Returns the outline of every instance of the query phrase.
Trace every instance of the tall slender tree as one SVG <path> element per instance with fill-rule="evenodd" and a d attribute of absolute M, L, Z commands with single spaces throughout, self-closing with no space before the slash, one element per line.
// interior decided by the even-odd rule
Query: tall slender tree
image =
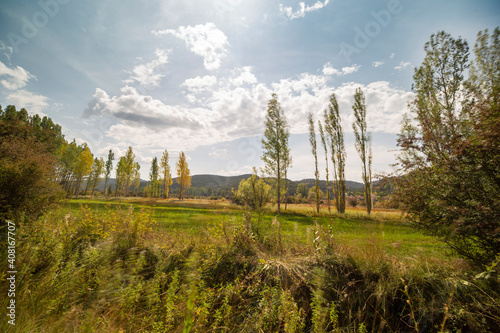
<path fill-rule="evenodd" d="M 321 140 L 321 142 L 325 152 L 325 163 L 326 183 L 327 207 L 330 214 L 331 212 L 330 202 L 329 173 L 328 152 L 328 150 L 326 138 L 324 130 L 321 121 L 318 120 L 318 124 Z"/>
<path fill-rule="evenodd" d="M 127 194 L 130 186 L 132 183 L 134 178 L 135 160 L 135 155 L 133 152 L 132 147 L 129 146 L 129 147 L 124 157 L 124 188 L 125 194 Z"/>
<path fill-rule="evenodd" d="M 355 119 L 353 126 L 356 142 L 355 140 L 355 145 L 362 162 L 362 178 L 365 190 L 364 193 L 367 213 L 370 214 L 372 207 L 372 188 L 371 181 L 372 183 L 371 168 L 372 159 L 371 146 L 371 139 L 370 135 L 367 131 L 365 98 L 361 88 L 357 88 L 354 97 L 355 101 L 353 107 Z"/>
<path fill-rule="evenodd" d="M 113 166 L 114 154 L 112 150 L 110 149 L 108 153 L 107 162 L 106 160 L 105 169 L 105 174 L 104 172 L 105 181 L 104 188 L 106 194 L 107 186 L 108 182 L 110 177 Z"/>
<path fill-rule="evenodd" d="M 169 155 L 167 150 L 165 150 L 161 158 L 160 163 L 160 171 L 161 175 L 162 183 L 163 198 L 167 199 L 169 196 L 169 191 L 170 187 L 172 184 L 172 179 L 169 162 Z"/>
<path fill-rule="evenodd" d="M 264 152 L 261 158 L 265 164 L 264 168 L 264 172 L 274 180 L 278 215 L 280 212 L 280 205 L 282 193 L 282 189 L 286 187 L 283 183 L 286 170 L 291 167 L 292 160 L 290 154 L 290 150 L 288 144 L 289 132 L 289 128 L 287 124 L 283 109 L 277 100 L 277 95 L 273 93 L 272 98 L 269 102 L 267 112 L 265 123 L 266 128 L 264 134 L 265 138 L 261 141 Z"/>
<path fill-rule="evenodd" d="M 309 141 L 311 145 L 312 153 L 314 157 L 315 163 L 315 188 L 314 186 L 315 195 L 316 207 L 317 213 L 319 213 L 320 207 L 320 202 L 321 198 L 320 196 L 319 175 L 318 164 L 317 151 L 317 147 L 315 129 L 313 115 L 311 112 L 308 114 L 309 134 Z"/>
<path fill-rule="evenodd" d="M 133 193 L 137 193 L 138 195 L 140 188 L 140 184 L 141 180 L 140 175 L 141 177 L 140 170 L 140 164 L 136 162 L 134 162 L 133 167 L 133 177 L 132 175 L 133 183 Z"/>
<path fill-rule="evenodd" d="M 187 190 L 191 185 L 191 176 L 186 157 L 183 151 L 179 155 L 179 159 L 176 165 L 177 171 L 177 181 L 179 185 L 179 200 L 183 200 L 185 194 Z"/>
<path fill-rule="evenodd" d="M 95 189 L 99 183 L 102 179 L 102 175 L 104 171 L 104 160 L 102 157 L 98 158 L 96 157 L 93 164 L 91 173 L 90 174 L 88 184 L 89 182 L 91 190 L 91 194 L 93 197 L 95 190 Z"/>
<path fill-rule="evenodd" d="M 339 111 L 339 107 L 334 93 L 330 97 L 330 102 L 328 108 L 324 113 L 325 129 L 328 134 L 328 139 L 331 150 L 331 158 L 333 165 L 333 178 L 334 184 L 333 188 L 336 204 L 337 211 L 342 214 L 345 213 L 345 192 L 346 188 L 345 169 L 346 154 L 345 149 L 343 131 Z"/>
<path fill-rule="evenodd" d="M 159 192 L 159 183 L 158 179 L 159 173 L 158 166 L 157 157 L 154 157 L 151 165 L 149 177 L 149 193 L 152 198 L 154 198 L 158 196 Z"/>

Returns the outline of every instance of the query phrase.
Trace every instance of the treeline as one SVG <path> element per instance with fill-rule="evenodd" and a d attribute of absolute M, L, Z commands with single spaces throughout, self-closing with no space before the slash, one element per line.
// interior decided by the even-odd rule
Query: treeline
<path fill-rule="evenodd" d="M 115 154 L 109 149 L 107 159 L 94 156 L 86 143 L 77 144 L 76 140 L 69 142 L 65 139 L 60 126 L 46 116 L 42 118 L 38 115 L 29 115 L 26 109 L 17 110 L 15 106 L 10 105 L 3 109 L 0 105 L 0 219 L 35 218 L 40 215 L 53 203 L 66 196 L 77 196 L 83 194 L 94 195 L 100 183 L 104 181 L 103 192 L 106 196 L 125 196 L 140 193 L 140 165 L 136 160 L 132 147 L 129 147 L 124 156 L 120 157 L 114 167 Z M 168 152 L 165 150 L 158 165 L 156 156 L 153 160 L 150 173 L 150 181 L 143 194 L 152 197 L 168 198 L 170 194 L 169 190 L 172 183 Z M 183 200 L 190 185 L 191 177 L 185 154 L 181 152 L 176 166 L 179 186 L 178 197 Z M 114 189 L 110 185 L 110 177 L 115 167 L 115 175 Z"/>

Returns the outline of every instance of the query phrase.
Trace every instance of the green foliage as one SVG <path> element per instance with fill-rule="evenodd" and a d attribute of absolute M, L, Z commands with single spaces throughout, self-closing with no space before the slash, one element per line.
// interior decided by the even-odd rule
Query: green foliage
<path fill-rule="evenodd" d="M 276 200 L 278 208 L 278 213 L 280 213 L 280 207 L 282 191 L 286 186 L 284 183 L 286 177 L 287 169 L 291 167 L 292 161 L 288 144 L 289 133 L 289 129 L 284 112 L 280 104 L 277 100 L 277 95 L 273 93 L 272 98 L 269 102 L 267 112 L 265 124 L 266 128 L 264 134 L 265 139 L 262 139 L 262 147 L 264 151 L 262 157 L 265 167 L 264 166 L 265 173 L 275 180 L 275 186 Z"/>
<path fill-rule="evenodd" d="M 499 92 L 500 71 L 493 66 L 500 61 L 500 31 L 498 27 L 490 38 L 487 31 L 479 33 L 475 48 L 476 58 L 472 64 L 469 80 L 464 82 L 464 76 L 468 66 L 469 49 L 465 40 L 453 38 L 444 32 L 433 35 L 425 46 L 426 56 L 421 66 L 415 71 L 414 82 L 415 100 L 410 104 L 411 113 L 405 120 L 398 142 L 402 150 L 398 158 L 404 175 L 397 179 L 397 193 L 403 207 L 408 213 L 408 218 L 417 226 L 441 238 L 457 253 L 479 265 L 488 265 L 500 252 L 500 117 Z"/>
<path fill-rule="evenodd" d="M 355 145 L 362 162 L 362 177 L 365 188 L 364 196 L 366 205 L 367 213 L 370 214 L 373 205 L 372 200 L 372 177 L 371 166 L 372 162 L 371 137 L 367 131 L 366 114 L 366 107 L 365 98 L 361 88 L 357 88 L 354 96 L 355 102 L 353 106 L 354 114 L 356 119 L 353 124 L 353 128 L 356 140 Z"/>
<path fill-rule="evenodd" d="M 240 202 L 247 207 L 257 212 L 261 212 L 265 205 L 269 201 L 271 194 L 271 188 L 263 179 L 258 177 L 256 168 L 254 168 L 254 172 L 251 177 L 246 180 L 243 179 L 240 183 L 238 189 L 235 194 L 235 198 L 236 202 Z"/>
<path fill-rule="evenodd" d="M 159 175 L 159 171 L 157 159 L 155 156 L 152 161 L 151 167 L 150 170 L 149 179 L 148 192 L 151 197 L 154 198 L 158 196 L 160 191 Z"/>
<path fill-rule="evenodd" d="M 330 102 L 327 110 L 324 111 L 324 115 L 325 129 L 327 133 L 331 152 L 331 158 L 333 165 L 333 172 L 334 180 L 333 188 L 336 204 L 337 211 L 342 214 L 345 213 L 345 196 L 346 190 L 345 167 L 346 156 L 342 126 L 338 103 L 334 93 L 330 97 Z"/>
<path fill-rule="evenodd" d="M 303 183 L 299 183 L 301 184 L 298 184 L 296 192 L 297 195 L 300 195 L 300 198 L 307 198 L 309 192 L 307 184 Z"/>
<path fill-rule="evenodd" d="M 61 188 L 52 180 L 56 179 L 56 166 L 57 158 L 56 153 L 64 140 L 62 135 L 60 126 L 53 123 L 51 119 L 47 117 L 29 116 L 25 109 L 18 110 L 13 106 L 9 106 L 4 110 L 0 109 L 0 220 L 13 219 L 20 221 L 23 215 L 30 219 L 35 218 L 44 213 L 50 205 L 57 201 L 61 196 Z"/>
<path fill-rule="evenodd" d="M 311 145 L 312 153 L 314 157 L 315 163 L 315 185 L 314 187 L 316 207 L 317 213 L 319 213 L 320 207 L 320 203 L 322 196 L 320 193 L 319 180 L 318 160 L 317 155 L 317 150 L 316 137 L 313 116 L 311 112 L 308 114 L 309 134 L 309 141 Z"/>

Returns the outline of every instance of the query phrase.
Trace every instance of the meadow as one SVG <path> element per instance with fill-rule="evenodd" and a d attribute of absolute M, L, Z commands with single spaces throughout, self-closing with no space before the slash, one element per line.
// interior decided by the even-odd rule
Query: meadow
<path fill-rule="evenodd" d="M 1 321 L 3 332 L 334 332 L 475 332 L 494 331 L 500 327 L 500 291 L 494 271 L 480 272 L 449 252 L 441 241 L 416 231 L 406 224 L 402 213 L 394 210 L 376 210 L 369 216 L 360 208 L 350 208 L 342 216 L 323 207 L 318 215 L 310 204 L 290 205 L 278 217 L 271 205 L 259 214 L 245 210 L 226 201 L 200 200 L 94 199 L 85 198 L 68 200 L 37 221 L 19 228 L 16 331 Z"/>

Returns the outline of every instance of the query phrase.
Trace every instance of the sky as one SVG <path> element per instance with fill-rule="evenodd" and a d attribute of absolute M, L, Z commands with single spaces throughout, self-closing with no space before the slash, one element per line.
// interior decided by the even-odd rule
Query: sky
<path fill-rule="evenodd" d="M 472 50 L 478 31 L 500 26 L 500 1 L 370 0 L 181 0 L 162 1 L 102 0 L 77 1 L 73 0 L 2 0 L 0 7 L 0 105 L 27 109 L 32 114 L 47 115 L 62 126 L 66 139 L 87 143 L 95 157 L 106 157 L 110 148 L 118 158 L 131 146 L 141 167 L 142 178 L 147 180 L 152 158 L 160 157 L 166 148 L 170 155 L 170 165 L 174 166 L 180 152 L 185 151 L 192 174 L 238 175 L 252 172 L 252 167 L 262 168 L 262 144 L 266 109 L 272 93 L 276 93 L 290 127 L 290 145 L 292 164 L 287 176 L 295 181 L 314 177 L 314 161 L 308 139 L 307 114 L 312 111 L 315 121 L 322 120 L 331 95 L 335 94 L 339 103 L 347 152 L 346 175 L 347 180 L 361 181 L 361 161 L 355 149 L 352 125 L 354 118 L 352 107 L 356 88 L 360 87 L 366 96 L 368 130 L 372 133 L 373 173 L 391 172 L 397 152 L 397 134 L 408 103 L 414 96 L 411 89 L 413 72 L 424 59 L 424 45 L 433 33 L 444 30 L 453 36 L 467 39 Z M 318 146 L 321 179 L 325 179 L 325 160 L 323 147 Z"/>

